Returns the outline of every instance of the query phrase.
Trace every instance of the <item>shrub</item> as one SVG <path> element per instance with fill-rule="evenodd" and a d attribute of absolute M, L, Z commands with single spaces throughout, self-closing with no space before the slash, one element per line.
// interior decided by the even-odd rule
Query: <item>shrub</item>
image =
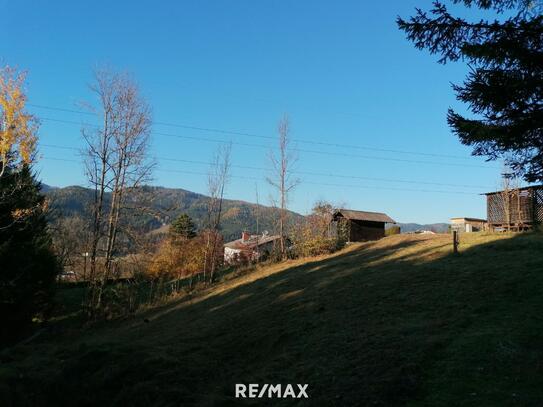
<path fill-rule="evenodd" d="M 177 237 L 168 238 L 161 243 L 157 252 L 150 263 L 148 271 L 149 275 L 154 278 L 165 277 L 178 279 L 196 274 L 210 269 L 211 257 L 212 249 L 207 242 L 215 240 L 216 244 L 215 249 L 215 262 L 220 265 L 223 261 L 223 241 L 219 234 L 214 240 L 211 232 L 204 232 L 191 239 L 181 239 Z"/>
<path fill-rule="evenodd" d="M 348 233 L 343 224 L 332 225 L 332 221 L 334 210 L 331 204 L 324 202 L 317 202 L 314 207 L 312 213 L 296 226 L 292 234 L 293 250 L 295 256 L 307 257 L 331 253 L 343 247 L 346 241 L 345 237 Z"/>
<path fill-rule="evenodd" d="M 302 257 L 315 256 L 334 252 L 338 248 L 337 243 L 337 239 L 330 238 L 322 236 L 313 236 L 307 237 L 298 241 L 294 246 L 296 255 Z"/>

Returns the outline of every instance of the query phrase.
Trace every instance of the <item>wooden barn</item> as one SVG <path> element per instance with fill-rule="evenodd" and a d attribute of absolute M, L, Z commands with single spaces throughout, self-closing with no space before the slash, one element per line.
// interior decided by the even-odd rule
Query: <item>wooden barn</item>
<path fill-rule="evenodd" d="M 487 217 L 489 228 L 495 230 L 528 230 L 543 222 L 543 185 L 532 186 L 519 188 L 503 191 L 499 191 L 486 193 L 487 203 Z"/>
<path fill-rule="evenodd" d="M 476 232 L 483 231 L 487 230 L 487 220 L 485 219 L 474 218 L 464 217 L 457 217 L 455 218 L 451 218 L 451 230 L 456 231 L 461 233 L 466 232 Z"/>
<path fill-rule="evenodd" d="M 345 222 L 347 226 L 348 241 L 355 242 L 375 240 L 385 237 L 385 224 L 388 223 L 395 224 L 396 222 L 386 214 L 382 213 L 362 211 L 346 209 L 338 209 L 333 216 L 333 221 L 337 224 L 340 222 Z"/>

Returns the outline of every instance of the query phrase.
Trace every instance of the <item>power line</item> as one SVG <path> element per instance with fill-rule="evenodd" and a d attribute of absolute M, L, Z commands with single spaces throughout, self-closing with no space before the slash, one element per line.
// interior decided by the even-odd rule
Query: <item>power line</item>
<path fill-rule="evenodd" d="M 426 189 L 414 189 L 390 187 L 368 186 L 366 185 L 350 184 L 322 183 L 318 182 L 304 181 L 304 184 L 320 186 L 327 186 L 349 188 L 357 188 L 375 190 L 387 190 L 407 192 L 414 192 L 433 193 L 471 195 L 479 195 L 478 193 L 458 191 L 432 190 Z M 204 172 L 200 172 L 184 170 L 166 169 L 161 168 L 156 171 L 170 173 L 178 173 L 196 175 L 207 176 L 208 174 Z M 231 175 L 228 177 L 238 179 L 262 181 L 262 178 L 249 176 Z M 43 157 L 44 160 L 66 161 L 73 162 L 77 162 L 79 161 L 54 157 Z"/>
<path fill-rule="evenodd" d="M 404 191 L 413 192 L 436 193 L 452 194 L 473 195 L 471 196 L 479 195 L 478 193 L 457 191 L 432 190 L 422 189 L 413 189 L 401 188 L 387 187 L 369 186 L 361 185 L 345 184 L 325 183 L 321 183 L 304 181 L 303 184 L 308 184 L 320 186 L 327 186 L 340 187 L 353 188 L 372 189 L 383 190 Z M 157 169 L 157 171 L 171 173 L 183 173 L 187 174 L 207 176 L 208 174 L 203 172 L 187 171 L 183 170 L 161 169 Z M 261 178 L 244 176 L 231 175 L 230 178 L 233 178 L 249 180 L 262 180 Z"/>
<path fill-rule="evenodd" d="M 494 169 L 499 167 L 484 166 L 480 165 L 453 163 L 430 161 L 426 161 L 407 159 L 385 157 L 354 154 L 324 151 L 293 148 L 292 151 L 303 153 L 326 155 L 327 156 L 336 156 L 354 158 L 383 161 L 398 162 L 427 165 L 449 166 L 456 167 L 465 167 L 489 169 Z M 151 135 L 177 138 L 208 142 L 221 143 L 228 142 L 225 140 L 205 137 L 189 136 L 157 132 L 152 132 Z M 267 149 L 271 148 L 267 145 L 249 143 L 235 142 L 229 141 L 230 144 L 248 147 L 254 147 Z M 42 117 L 41 119 L 63 123 L 81 125 L 78 122 L 56 119 Z M 89 126 L 98 127 L 100 126 L 90 124 L 92 125 Z"/>
<path fill-rule="evenodd" d="M 479 193 L 457 191 L 434 190 L 424 189 L 412 189 L 408 188 L 386 187 L 372 186 L 353 184 L 319 183 L 321 182 L 304 181 L 305 184 L 320 186 L 326 186 L 348 188 L 354 188 L 376 190 L 386 190 L 408 192 L 436 193 L 447 194 L 476 195 Z M 200 172 L 184 170 L 168 169 L 160 168 L 156 171 L 170 173 L 178 173 L 196 175 L 207 176 L 208 174 L 204 172 Z M 48 157 L 41 157 L 45 160 L 61 161 L 79 163 L 80 161 L 55 157 L 46 156 Z M 230 175 L 231 178 L 262 181 L 262 178 L 249 176 Z"/>
<path fill-rule="evenodd" d="M 251 133 L 235 131 L 220 129 L 196 126 L 184 124 L 170 123 L 166 122 L 154 121 L 153 124 L 195 130 L 212 132 L 228 134 L 236 135 L 269 139 L 273 139 L 275 137 L 269 136 L 259 135 Z M 92 116 L 96 116 L 99 114 L 92 112 L 61 108 L 42 105 L 27 103 L 28 106 L 49 110 L 58 111 L 88 115 Z"/>
<path fill-rule="evenodd" d="M 88 111 L 69 109 L 57 107 L 53 107 L 44 105 L 28 103 L 25 105 L 29 106 L 42 109 L 60 111 L 72 113 L 82 114 L 87 115 L 96 116 L 96 113 Z"/>
<path fill-rule="evenodd" d="M 49 157 L 40 157 L 45 160 L 61 161 L 68 162 L 72 162 L 80 164 L 81 162 L 77 160 L 67 159 L 55 157 L 51 157 L 47 156 Z"/>
<path fill-rule="evenodd" d="M 295 174 L 330 177 L 334 178 L 356 179 L 374 181 L 384 182 L 401 183 L 418 184 L 442 186 L 469 188 L 486 189 L 487 187 L 476 185 L 453 184 L 422 181 L 413 181 L 401 179 L 378 178 L 350 175 L 346 175 L 305 171 L 294 170 L 291 172 Z M 181 159 L 158 157 L 161 160 L 206 165 L 213 165 L 209 162 Z M 270 171 L 270 168 L 239 165 L 230 165 L 235 168 L 266 171 Z"/>
<path fill-rule="evenodd" d="M 487 187 L 476 185 L 455 184 L 421 181 L 414 181 L 402 179 L 379 178 L 337 174 L 315 172 L 309 171 L 302 171 L 294 170 L 293 173 L 303 175 L 320 176 L 336 178 L 352 179 L 356 179 L 374 181 L 396 183 L 418 184 L 427 185 L 442 186 L 466 188 L 489 189 Z M 202 165 L 211 165 L 211 162 L 173 158 L 163 157 L 154 157 L 162 161 L 181 162 Z M 236 168 L 263 171 L 270 171 L 270 168 L 250 166 L 232 164 L 231 167 Z M 41 146 L 61 149 L 65 149 L 79 151 L 79 148 L 50 144 L 41 144 Z"/>
<path fill-rule="evenodd" d="M 340 143 L 315 141 L 302 138 L 294 138 L 292 141 L 305 144 L 354 149 L 402 154 L 417 155 L 421 156 L 445 158 L 461 159 L 466 160 L 472 157 L 468 157 L 447 154 L 433 153 L 429 153 L 417 151 L 412 151 L 382 148 Z M 244 132 L 206 127 L 202 127 L 184 124 L 155 121 L 154 124 L 159 125 L 194 130 L 211 132 L 257 138 L 274 140 L 276 137 Z M 29 103 L 28 106 L 43 109 L 96 116 L 97 114 L 92 112 L 69 109 Z"/>
<path fill-rule="evenodd" d="M 479 196 L 479 193 L 458 191 L 431 190 L 423 189 L 413 189 L 390 187 L 369 186 L 357 185 L 342 184 L 324 183 L 320 183 L 310 182 L 304 181 L 304 183 L 309 184 L 321 186 L 343 187 L 348 188 L 357 188 L 377 190 L 386 190 L 399 191 L 416 192 L 431 193 L 454 194 L 468 195 L 475 196 Z"/>
<path fill-rule="evenodd" d="M 76 151 L 80 151 L 80 149 L 75 147 L 65 146 L 58 145 L 54 144 L 40 143 L 39 146 L 54 148 L 61 149 L 72 150 Z"/>

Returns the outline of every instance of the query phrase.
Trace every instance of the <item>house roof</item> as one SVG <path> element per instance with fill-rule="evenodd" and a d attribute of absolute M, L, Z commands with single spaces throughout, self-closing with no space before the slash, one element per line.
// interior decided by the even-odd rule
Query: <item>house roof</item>
<path fill-rule="evenodd" d="M 355 220 L 376 222 L 393 223 L 397 223 L 387 215 L 383 213 L 371 212 L 346 209 L 339 209 L 335 212 L 334 217 L 339 214 L 345 218 L 351 220 Z"/>
<path fill-rule="evenodd" d="M 278 235 L 251 235 L 248 240 L 243 241 L 242 239 L 238 239 L 224 244 L 224 246 L 232 249 L 243 250 L 251 250 L 257 247 L 265 244 L 279 239 L 281 237 Z"/>
<path fill-rule="evenodd" d="M 535 185 L 517 188 L 511 188 L 510 191 L 518 190 L 519 191 L 535 189 L 543 189 L 543 184 L 539 185 Z M 501 190 L 503 191 L 499 191 L 489 192 L 481 194 L 482 195 L 491 195 L 503 193 L 505 191 Z"/>

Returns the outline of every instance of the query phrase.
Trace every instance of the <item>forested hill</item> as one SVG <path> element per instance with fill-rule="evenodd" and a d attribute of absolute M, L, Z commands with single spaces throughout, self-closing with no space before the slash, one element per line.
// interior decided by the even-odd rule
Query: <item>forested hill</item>
<path fill-rule="evenodd" d="M 182 189 L 146 186 L 130 194 L 127 219 L 131 226 L 136 228 L 142 232 L 150 232 L 154 230 L 165 230 L 164 225 L 168 225 L 174 219 L 182 213 L 187 213 L 199 228 L 203 226 L 206 216 L 209 197 Z M 277 209 L 261 205 L 254 204 L 243 201 L 226 199 L 223 204 L 222 231 L 225 241 L 239 238 L 243 230 L 247 230 L 253 233 L 257 230 L 257 217 L 259 231 L 275 232 L 275 219 L 277 219 Z M 63 217 L 78 216 L 84 218 L 90 218 L 89 208 L 93 198 L 93 190 L 77 186 L 59 188 L 43 185 L 42 190 L 50 200 L 54 215 Z M 300 220 L 303 216 L 294 212 L 290 212 L 290 217 L 292 221 Z M 110 195 L 108 194 L 105 201 L 109 201 Z"/>

